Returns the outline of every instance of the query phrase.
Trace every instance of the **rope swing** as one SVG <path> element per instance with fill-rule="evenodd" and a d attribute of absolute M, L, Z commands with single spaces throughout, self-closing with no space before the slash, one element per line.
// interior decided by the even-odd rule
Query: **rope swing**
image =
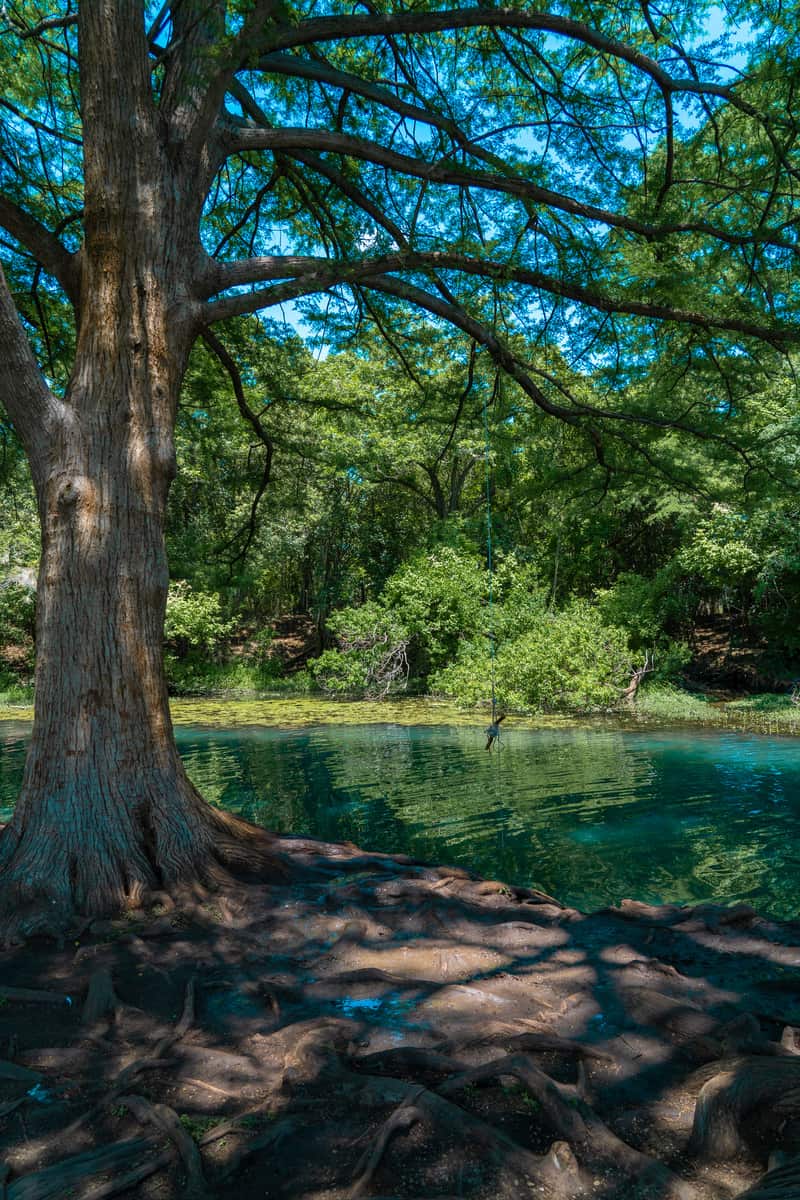
<path fill-rule="evenodd" d="M 483 404 L 484 451 L 486 504 L 486 530 L 487 552 L 488 594 L 488 636 L 490 649 L 491 721 L 485 732 L 487 736 L 486 750 L 491 751 L 496 743 L 499 748 L 500 742 L 500 724 L 505 718 L 505 713 L 498 715 L 496 693 L 496 666 L 495 659 L 496 643 L 494 613 L 493 582 L 493 535 L 492 524 L 490 440 L 487 399 L 484 391 Z"/>

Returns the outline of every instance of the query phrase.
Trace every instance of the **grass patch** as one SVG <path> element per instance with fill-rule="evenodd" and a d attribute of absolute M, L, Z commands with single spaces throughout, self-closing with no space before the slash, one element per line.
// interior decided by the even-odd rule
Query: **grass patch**
<path fill-rule="evenodd" d="M 241 660 L 219 663 L 191 659 L 179 660 L 169 656 L 166 661 L 167 678 L 170 694 L 179 697 L 226 696 L 252 697 L 290 695 L 305 695 L 315 689 L 310 675 L 304 671 L 285 676 L 279 674 L 274 665 L 249 662 Z"/>
<path fill-rule="evenodd" d="M 731 700 L 722 700 L 699 693 L 690 693 L 676 687 L 663 685 L 652 685 L 641 690 L 632 716 L 637 722 L 658 724 L 687 724 L 718 728 L 729 728 L 759 733 L 800 734 L 800 709 L 787 694 L 764 693 Z"/>
<path fill-rule="evenodd" d="M 180 1123 L 186 1131 L 195 1142 L 199 1142 L 205 1133 L 209 1132 L 214 1126 L 220 1123 L 220 1117 L 206 1117 L 189 1115 L 184 1113 L 179 1115 L 179 1119 Z"/>
<path fill-rule="evenodd" d="M 33 688 L 29 685 L 22 684 L 17 676 L 9 671 L 0 668 L 0 706 L 32 703 L 33 697 Z"/>
<path fill-rule="evenodd" d="M 518 1083 L 510 1086 L 504 1086 L 502 1089 L 505 1095 L 513 1098 L 532 1114 L 540 1112 L 542 1106 L 540 1102 L 524 1085 Z"/>

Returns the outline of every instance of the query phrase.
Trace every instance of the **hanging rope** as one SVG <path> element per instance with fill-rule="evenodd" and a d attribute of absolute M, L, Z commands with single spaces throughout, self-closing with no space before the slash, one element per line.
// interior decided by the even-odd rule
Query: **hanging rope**
<path fill-rule="evenodd" d="M 498 716 L 496 694 L 496 668 L 495 655 L 496 647 L 493 586 L 494 573 L 493 568 L 493 546 L 491 476 L 490 441 L 487 400 L 484 392 L 483 405 L 484 451 L 486 504 L 486 531 L 487 553 L 488 595 L 488 636 L 490 648 L 491 714 L 491 725 L 486 729 L 487 739 L 486 749 L 490 751 L 496 741 L 499 745 L 500 731 L 499 726 L 505 715 Z"/>
<path fill-rule="evenodd" d="M 486 527 L 488 590 L 488 635 L 490 647 L 491 696 L 492 708 L 492 721 L 494 725 L 496 713 L 495 647 L 493 592 L 493 566 L 491 481 L 490 441 L 486 395 L 484 393 L 483 404 L 484 451 L 486 505 Z"/>

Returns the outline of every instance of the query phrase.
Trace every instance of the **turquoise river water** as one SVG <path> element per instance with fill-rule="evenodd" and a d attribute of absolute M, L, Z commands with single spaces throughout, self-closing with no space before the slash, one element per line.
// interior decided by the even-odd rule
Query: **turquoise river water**
<path fill-rule="evenodd" d="M 177 728 L 178 743 L 191 777 L 209 800 L 271 828 L 356 843 L 367 849 L 409 853 L 434 862 L 459 864 L 493 878 L 540 887 L 586 911 L 632 896 L 650 902 L 747 901 L 762 911 L 786 918 L 800 916 L 800 740 L 731 733 L 597 729 L 513 729 L 504 735 L 501 752 L 486 754 L 480 728 L 374 724 L 297 727 Z M 5 720 L 0 723 L 0 821 L 8 820 L 20 782 L 29 725 Z"/>

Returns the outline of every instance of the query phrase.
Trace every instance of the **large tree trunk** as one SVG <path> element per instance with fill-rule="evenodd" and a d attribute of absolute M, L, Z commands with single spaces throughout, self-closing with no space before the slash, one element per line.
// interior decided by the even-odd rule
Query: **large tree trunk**
<path fill-rule="evenodd" d="M 81 5 L 80 24 L 85 159 L 85 242 L 79 258 L 80 288 L 77 351 L 70 384 L 63 402 L 50 394 L 39 374 L 0 277 L 0 345 L 10 362 L 4 395 L 26 446 L 37 492 L 42 529 L 42 555 L 39 579 L 35 721 L 23 786 L 14 817 L 0 840 L 0 914 L 14 933 L 66 927 L 74 914 L 105 913 L 151 889 L 216 877 L 222 864 L 251 865 L 264 860 L 268 837 L 205 804 L 188 780 L 174 743 L 162 662 L 162 633 L 168 582 L 164 537 L 165 506 L 174 468 L 174 429 L 180 383 L 197 326 L 192 291 L 204 258 L 197 234 L 206 162 L 187 168 L 184 142 L 177 145 L 153 104 L 141 5 L 128 0 L 116 5 Z"/>
<path fill-rule="evenodd" d="M 32 460 L 42 523 L 42 557 L 39 577 L 35 722 L 22 790 L 12 821 L 0 841 L 0 901 L 17 933 L 64 926 L 74 913 L 105 913 L 153 889 L 216 876 L 221 861 L 248 862 L 258 851 L 236 841 L 247 828 L 206 805 L 188 780 L 174 743 L 163 668 L 162 635 L 168 579 L 163 529 L 168 485 L 174 472 L 172 430 L 175 399 L 185 347 L 172 346 L 157 354 L 167 332 L 166 311 L 153 289 L 141 310 L 135 268 L 128 282 L 115 281 L 113 304 L 90 305 L 72 383 L 48 453 Z M 150 354 L 129 353 L 131 340 L 150 347 Z"/>

